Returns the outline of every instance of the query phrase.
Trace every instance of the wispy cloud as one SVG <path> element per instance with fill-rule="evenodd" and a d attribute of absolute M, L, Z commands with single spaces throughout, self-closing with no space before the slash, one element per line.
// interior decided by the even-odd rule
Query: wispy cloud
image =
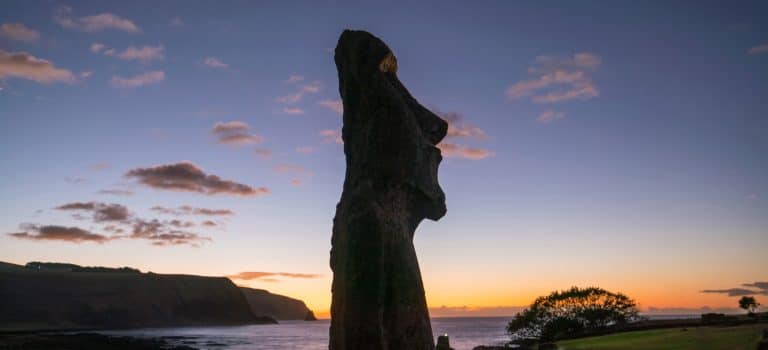
<path fill-rule="evenodd" d="M 285 81 L 285 82 L 290 84 L 305 80 L 304 79 L 304 76 L 298 75 L 290 75 Z"/>
<path fill-rule="evenodd" d="M 441 154 L 445 157 L 452 157 L 468 159 L 473 160 L 481 160 L 489 157 L 493 155 L 493 153 L 486 149 L 474 147 L 467 146 L 460 144 L 443 142 L 436 146 L 441 150 Z"/>
<path fill-rule="evenodd" d="M 229 67 L 229 64 L 227 64 L 222 61 L 218 58 L 214 57 L 208 57 L 203 60 L 203 64 L 209 67 L 216 68 L 220 68 L 224 69 Z"/>
<path fill-rule="evenodd" d="M 107 47 L 103 44 L 99 43 L 92 43 L 89 49 L 90 49 L 91 52 L 95 53 L 99 53 Z"/>
<path fill-rule="evenodd" d="M 227 122 L 217 122 L 210 131 L 216 137 L 218 142 L 222 144 L 236 145 L 259 144 L 263 142 L 263 137 L 250 133 L 250 127 L 247 123 L 240 121 L 231 121 Z"/>
<path fill-rule="evenodd" d="M 318 104 L 330 110 L 335 112 L 340 115 L 344 114 L 343 113 L 343 104 L 341 100 L 323 100 L 318 103 Z"/>
<path fill-rule="evenodd" d="M 0 26 L 0 37 L 12 40 L 26 42 L 32 42 L 36 41 L 40 38 L 40 34 L 36 31 L 27 27 L 21 23 L 5 23 Z"/>
<path fill-rule="evenodd" d="M 11 78 L 18 78 L 30 80 L 45 84 L 49 84 L 57 82 L 72 83 L 76 81 L 75 76 L 71 71 L 64 69 L 55 67 L 53 63 L 47 60 L 35 57 L 28 53 L 24 52 L 9 52 L 0 50 L 0 80 Z"/>
<path fill-rule="evenodd" d="M 71 7 L 63 6 L 56 11 L 53 19 L 60 25 L 65 28 L 70 29 L 87 32 L 97 32 L 107 30 L 115 30 L 133 33 L 138 33 L 142 31 L 133 21 L 123 18 L 111 13 L 104 13 L 82 17 L 72 17 L 73 11 Z"/>
<path fill-rule="evenodd" d="M 177 17 L 172 18 L 169 22 L 169 26 L 174 27 L 180 27 L 184 26 L 184 22 L 182 18 L 177 16 Z"/>
<path fill-rule="evenodd" d="M 24 224 L 21 228 L 24 232 L 9 233 L 8 235 L 15 238 L 40 241 L 62 241 L 74 243 L 90 242 L 103 243 L 111 239 L 107 236 L 93 233 L 87 230 L 77 227 L 70 227 L 54 225 L 48 225 Z"/>
<path fill-rule="evenodd" d="M 171 208 L 160 206 L 155 206 L 150 209 L 155 212 L 162 214 L 178 216 L 183 215 L 213 216 L 230 216 L 235 215 L 234 211 L 227 209 L 215 209 L 194 207 L 189 205 L 183 205 L 176 208 Z"/>
<path fill-rule="evenodd" d="M 442 156 L 449 158 L 459 158 L 473 160 L 479 160 L 487 158 L 494 154 L 486 148 L 468 146 L 460 143 L 461 142 L 486 141 L 488 137 L 484 130 L 476 126 L 469 124 L 464 121 L 464 115 L 457 113 L 447 113 L 437 112 L 448 124 L 448 128 L 445 139 L 437 146 L 441 151 Z"/>
<path fill-rule="evenodd" d="M 116 88 L 133 88 L 160 83 L 165 80 L 165 73 L 162 71 L 151 71 L 144 73 L 140 74 L 133 77 L 126 77 L 114 76 L 111 80 L 111 85 Z"/>
<path fill-rule="evenodd" d="M 262 148 L 255 148 L 253 151 L 255 155 L 256 155 L 262 159 L 270 159 L 272 155 L 272 151 L 270 149 Z"/>
<path fill-rule="evenodd" d="M 287 107 L 282 109 L 282 113 L 284 114 L 293 115 L 300 115 L 305 114 L 305 110 L 301 108 L 295 107 Z"/>
<path fill-rule="evenodd" d="M 330 143 L 343 144 L 343 141 L 340 130 L 327 129 L 325 130 L 321 130 L 320 133 L 319 133 L 324 143 Z"/>
<path fill-rule="evenodd" d="M 177 228 L 183 228 L 187 224 L 179 221 L 162 222 L 156 219 L 150 220 L 137 219 L 132 223 L 131 233 L 127 238 L 149 240 L 153 246 L 187 245 L 198 247 L 203 243 L 211 241 L 211 238 L 207 237 L 191 232 L 183 231 Z"/>
<path fill-rule="evenodd" d="M 118 58 L 124 60 L 134 60 L 139 61 L 145 63 L 156 60 L 161 60 L 164 56 L 164 46 L 159 45 L 157 46 L 146 46 L 138 47 L 132 46 L 128 47 L 117 55 Z"/>
<path fill-rule="evenodd" d="M 561 119 L 565 117 L 565 113 L 563 112 L 557 112 L 551 109 L 549 109 L 540 113 L 536 120 L 540 123 L 549 123 L 554 121 L 558 119 Z"/>
<path fill-rule="evenodd" d="M 748 51 L 749 54 L 754 54 L 752 55 L 767 53 L 768 51 L 768 43 L 763 44 L 759 45 L 758 45 L 751 48 Z"/>
<path fill-rule="evenodd" d="M 279 173 L 286 174 L 292 177 L 291 182 L 294 186 L 299 186 L 306 182 L 307 179 L 311 178 L 316 174 L 313 172 L 308 170 L 301 165 L 282 163 L 284 164 L 278 164 L 273 167 L 274 171 Z"/>
<path fill-rule="evenodd" d="M 103 189 L 105 190 L 100 190 L 96 193 L 101 194 L 111 195 L 126 196 L 130 196 L 134 194 L 134 192 L 129 190 L 115 189 Z"/>
<path fill-rule="evenodd" d="M 118 221 L 126 221 L 131 216 L 128 210 L 125 206 L 118 204 L 110 204 L 98 202 L 72 202 L 54 208 L 54 209 L 68 211 L 84 211 L 92 213 L 93 222 Z"/>
<path fill-rule="evenodd" d="M 599 96 L 599 91 L 592 81 L 590 73 L 598 68 L 602 62 L 599 56 L 591 53 L 578 53 L 570 57 L 542 56 L 537 57 L 534 65 L 528 69 L 528 73 L 536 75 L 535 78 L 521 81 L 510 86 L 505 92 L 506 97 L 513 100 L 530 97 L 533 102 L 540 103 L 555 103 L 578 99 L 589 99 Z"/>
<path fill-rule="evenodd" d="M 222 194 L 242 196 L 257 196 L 269 194 L 270 192 L 267 188 L 263 187 L 255 188 L 244 184 L 222 179 L 218 176 L 212 174 L 208 174 L 202 169 L 193 163 L 186 161 L 143 168 L 136 168 L 128 171 L 124 176 L 128 178 L 136 179 L 139 183 L 152 188 L 171 191 L 192 192 L 210 195 Z"/>
<path fill-rule="evenodd" d="M 280 282 L 278 278 L 301 279 L 315 279 L 323 276 L 319 274 L 305 273 L 277 272 L 249 271 L 245 271 L 237 274 L 226 276 L 231 279 L 251 281 L 252 280 L 257 280 L 265 282 Z"/>
<path fill-rule="evenodd" d="M 768 295 L 768 282 L 764 281 L 757 281 L 759 282 L 747 283 L 742 284 L 743 287 L 747 287 L 751 289 L 738 287 L 734 288 L 722 289 L 714 289 L 702 290 L 701 293 L 706 293 L 725 294 L 732 297 L 739 296 Z"/>
<path fill-rule="evenodd" d="M 320 86 L 318 82 L 312 82 L 314 83 L 302 85 L 299 90 L 294 93 L 287 95 L 277 97 L 275 101 L 286 104 L 293 104 L 301 101 L 303 97 L 307 94 L 314 94 L 320 91 Z"/>

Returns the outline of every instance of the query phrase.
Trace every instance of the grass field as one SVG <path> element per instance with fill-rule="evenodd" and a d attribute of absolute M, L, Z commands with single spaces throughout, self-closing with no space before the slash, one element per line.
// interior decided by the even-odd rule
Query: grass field
<path fill-rule="evenodd" d="M 762 330 L 768 328 L 766 324 L 730 327 L 708 327 L 688 328 L 687 332 L 679 328 L 629 332 L 603 336 L 563 341 L 557 343 L 560 349 L 565 350 L 652 350 L 660 349 L 669 350 L 755 350 L 758 343 L 762 336 Z"/>

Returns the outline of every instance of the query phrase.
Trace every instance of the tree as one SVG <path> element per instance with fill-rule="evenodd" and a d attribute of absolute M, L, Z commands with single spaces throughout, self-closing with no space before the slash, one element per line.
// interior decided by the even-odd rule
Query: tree
<path fill-rule="evenodd" d="M 753 316 L 755 315 L 757 310 L 760 305 L 753 296 L 743 296 L 739 301 L 739 307 L 747 311 L 749 316 Z"/>
<path fill-rule="evenodd" d="M 625 324 L 639 319 L 635 301 L 620 293 L 613 293 L 597 287 L 590 287 L 586 288 L 572 287 L 571 289 L 553 292 L 549 295 L 537 298 L 530 307 L 517 314 L 507 327 L 508 334 L 518 343 L 531 343 L 554 340 L 561 337 L 587 331 L 593 331 L 617 325 Z"/>

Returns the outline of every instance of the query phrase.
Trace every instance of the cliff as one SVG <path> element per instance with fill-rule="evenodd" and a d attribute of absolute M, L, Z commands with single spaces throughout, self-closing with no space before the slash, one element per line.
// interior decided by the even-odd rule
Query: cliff
<path fill-rule="evenodd" d="M 271 293 L 265 290 L 244 287 L 240 287 L 253 313 L 260 315 L 265 315 L 280 320 L 301 320 L 314 321 L 316 319 L 312 311 L 308 309 L 303 301 Z"/>
<path fill-rule="evenodd" d="M 273 318 L 254 315 L 242 291 L 227 278 L 184 275 L 169 275 L 149 273 L 103 272 L 36 269 L 2 262 L 0 266 L 0 330 L 104 328 L 155 327 L 159 326 L 228 325 L 266 323 L 277 323 Z"/>

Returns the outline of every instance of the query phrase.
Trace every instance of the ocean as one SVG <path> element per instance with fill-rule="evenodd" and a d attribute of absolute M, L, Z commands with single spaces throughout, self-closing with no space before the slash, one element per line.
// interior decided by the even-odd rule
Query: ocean
<path fill-rule="evenodd" d="M 329 320 L 307 321 L 282 321 L 275 325 L 257 325 L 226 327 L 153 328 L 98 332 L 103 334 L 158 338 L 162 337 L 172 345 L 187 345 L 201 349 L 209 350 L 277 350 L 281 349 L 324 350 L 328 347 Z M 494 345 L 506 342 L 510 339 L 505 333 L 505 327 L 512 317 L 458 317 L 454 318 L 432 318 L 433 335 L 449 334 L 451 347 L 457 350 L 470 350 L 479 345 Z M 671 319 L 696 318 L 700 315 L 644 315 L 650 319 Z"/>
<path fill-rule="evenodd" d="M 257 325 L 226 327 L 153 328 L 98 332 L 103 334 L 139 337 L 162 337 L 172 345 L 187 345 L 201 349 L 209 350 L 271 350 L 286 349 L 327 350 L 328 344 L 329 320 L 309 321 L 283 321 L 275 325 Z M 500 343 L 509 339 L 504 330 L 511 317 L 474 317 L 472 318 L 432 318 L 432 325 L 435 336 L 448 333 L 452 347 L 457 350 L 472 350 L 475 346 Z"/>

